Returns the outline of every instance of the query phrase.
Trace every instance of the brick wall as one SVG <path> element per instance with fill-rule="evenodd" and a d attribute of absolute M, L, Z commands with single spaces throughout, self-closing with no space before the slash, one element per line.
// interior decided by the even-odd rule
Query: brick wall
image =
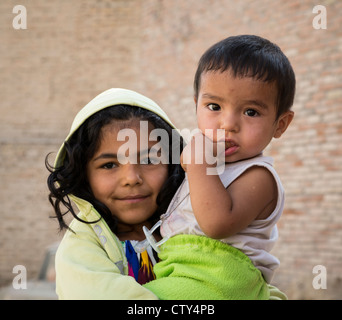
<path fill-rule="evenodd" d="M 134 83 L 138 77 L 138 70 L 134 66 L 138 64 L 138 50 L 141 41 L 140 26 L 140 11 L 137 1 L 128 0 L 116 1 L 53 1 L 36 0 L 19 2 L 27 8 L 27 30 L 15 30 L 12 26 L 13 19 L 16 15 L 12 13 L 13 7 L 19 3 L 15 1 L 0 1 L 0 8 L 0 69 L 1 97 L 0 108 L 1 112 L 0 125 L 0 203 L 2 204 L 0 234 L 0 286 L 11 282 L 14 276 L 11 269 L 17 264 L 26 265 L 29 278 L 37 276 L 46 246 L 61 239 L 57 232 L 57 222 L 48 218 L 53 212 L 47 200 L 48 191 L 46 185 L 47 171 L 44 164 L 46 153 L 56 152 L 69 130 L 72 121 L 77 111 L 101 91 L 111 87 L 127 87 L 138 89 Z M 51 155 L 52 162 L 55 154 Z"/>
<path fill-rule="evenodd" d="M 126 87 L 146 94 L 162 105 L 179 128 L 194 128 L 196 124 L 192 85 L 193 77 L 199 57 L 212 44 L 230 35 L 243 34 L 257 34 L 277 43 L 291 60 L 297 76 L 297 94 L 294 106 L 295 120 L 282 138 L 273 142 L 266 152 L 273 156 L 287 194 L 285 212 L 279 223 L 280 238 L 273 252 L 280 258 L 281 265 L 275 276 L 274 283 L 287 292 L 290 298 L 323 299 L 342 298 L 342 158 L 342 56 L 342 1 L 288 1 L 262 0 L 258 1 L 204 0 L 166 0 L 66 1 L 50 2 L 37 0 L 20 2 L 28 9 L 28 30 L 14 30 L 12 26 L 14 1 L 1 1 L 0 6 L 0 35 L 2 42 L 0 49 L 0 81 L 2 90 L 0 129 L 0 200 L 2 204 L 0 242 L 0 285 L 10 282 L 13 277 L 12 269 L 15 264 L 26 264 L 30 276 L 36 276 L 44 247 L 60 238 L 56 233 L 57 225 L 47 218 L 51 211 L 46 199 L 44 157 L 47 152 L 56 150 L 67 132 L 76 111 L 98 93 L 110 87 Z M 315 30 L 311 22 L 317 14 L 311 12 L 318 3 L 327 8 L 327 30 Z M 324 265 L 327 271 L 327 289 L 315 290 L 311 284 L 315 276 L 312 268 L 317 265 Z"/>

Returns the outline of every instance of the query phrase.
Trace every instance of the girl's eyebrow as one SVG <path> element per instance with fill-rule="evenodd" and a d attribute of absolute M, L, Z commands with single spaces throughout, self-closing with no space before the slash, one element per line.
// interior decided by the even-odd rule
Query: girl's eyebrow
<path fill-rule="evenodd" d="M 117 154 L 111 153 L 102 153 L 104 154 L 100 154 L 99 156 L 92 160 L 94 161 L 102 159 L 117 159 Z"/>
<path fill-rule="evenodd" d="M 95 161 L 103 159 L 116 159 L 118 158 L 116 153 L 102 153 L 94 159 L 92 160 Z M 139 157 L 140 156 L 150 155 L 149 154 L 152 148 L 147 148 L 149 149 L 141 150 L 138 153 Z"/>

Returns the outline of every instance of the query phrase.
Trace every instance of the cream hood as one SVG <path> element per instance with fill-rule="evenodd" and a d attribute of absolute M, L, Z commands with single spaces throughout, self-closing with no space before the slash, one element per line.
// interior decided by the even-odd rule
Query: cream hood
<path fill-rule="evenodd" d="M 158 115 L 164 120 L 171 125 L 174 129 L 175 127 L 164 111 L 152 100 L 134 91 L 118 88 L 112 88 L 103 92 L 97 96 L 81 109 L 76 116 L 73 122 L 69 133 L 65 141 L 68 141 L 75 131 L 91 116 L 95 113 L 99 111 L 108 107 L 123 104 L 140 107 L 149 110 Z M 62 166 L 65 154 L 64 142 L 58 151 L 55 162 L 55 167 Z"/>

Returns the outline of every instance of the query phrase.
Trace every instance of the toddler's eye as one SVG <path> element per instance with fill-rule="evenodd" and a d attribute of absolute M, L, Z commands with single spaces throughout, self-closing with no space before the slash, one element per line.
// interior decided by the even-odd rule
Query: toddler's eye
<path fill-rule="evenodd" d="M 258 115 L 258 112 L 257 111 L 252 109 L 249 109 L 245 111 L 245 115 L 249 116 L 250 117 L 254 117 Z"/>
<path fill-rule="evenodd" d="M 218 111 L 222 108 L 218 105 L 213 103 L 209 104 L 206 106 L 210 109 L 208 110 L 214 111 Z"/>

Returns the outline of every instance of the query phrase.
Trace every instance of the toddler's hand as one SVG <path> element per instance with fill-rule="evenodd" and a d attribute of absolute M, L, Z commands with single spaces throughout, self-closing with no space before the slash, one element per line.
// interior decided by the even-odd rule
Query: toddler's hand
<path fill-rule="evenodd" d="M 180 162 L 181 160 L 181 165 L 184 170 L 187 171 L 188 165 L 200 165 L 206 168 L 213 167 L 219 163 L 218 156 L 222 155 L 224 150 L 224 141 L 216 142 L 212 140 L 212 138 L 205 135 L 199 130 L 192 136 L 191 140 L 182 151 Z"/>

